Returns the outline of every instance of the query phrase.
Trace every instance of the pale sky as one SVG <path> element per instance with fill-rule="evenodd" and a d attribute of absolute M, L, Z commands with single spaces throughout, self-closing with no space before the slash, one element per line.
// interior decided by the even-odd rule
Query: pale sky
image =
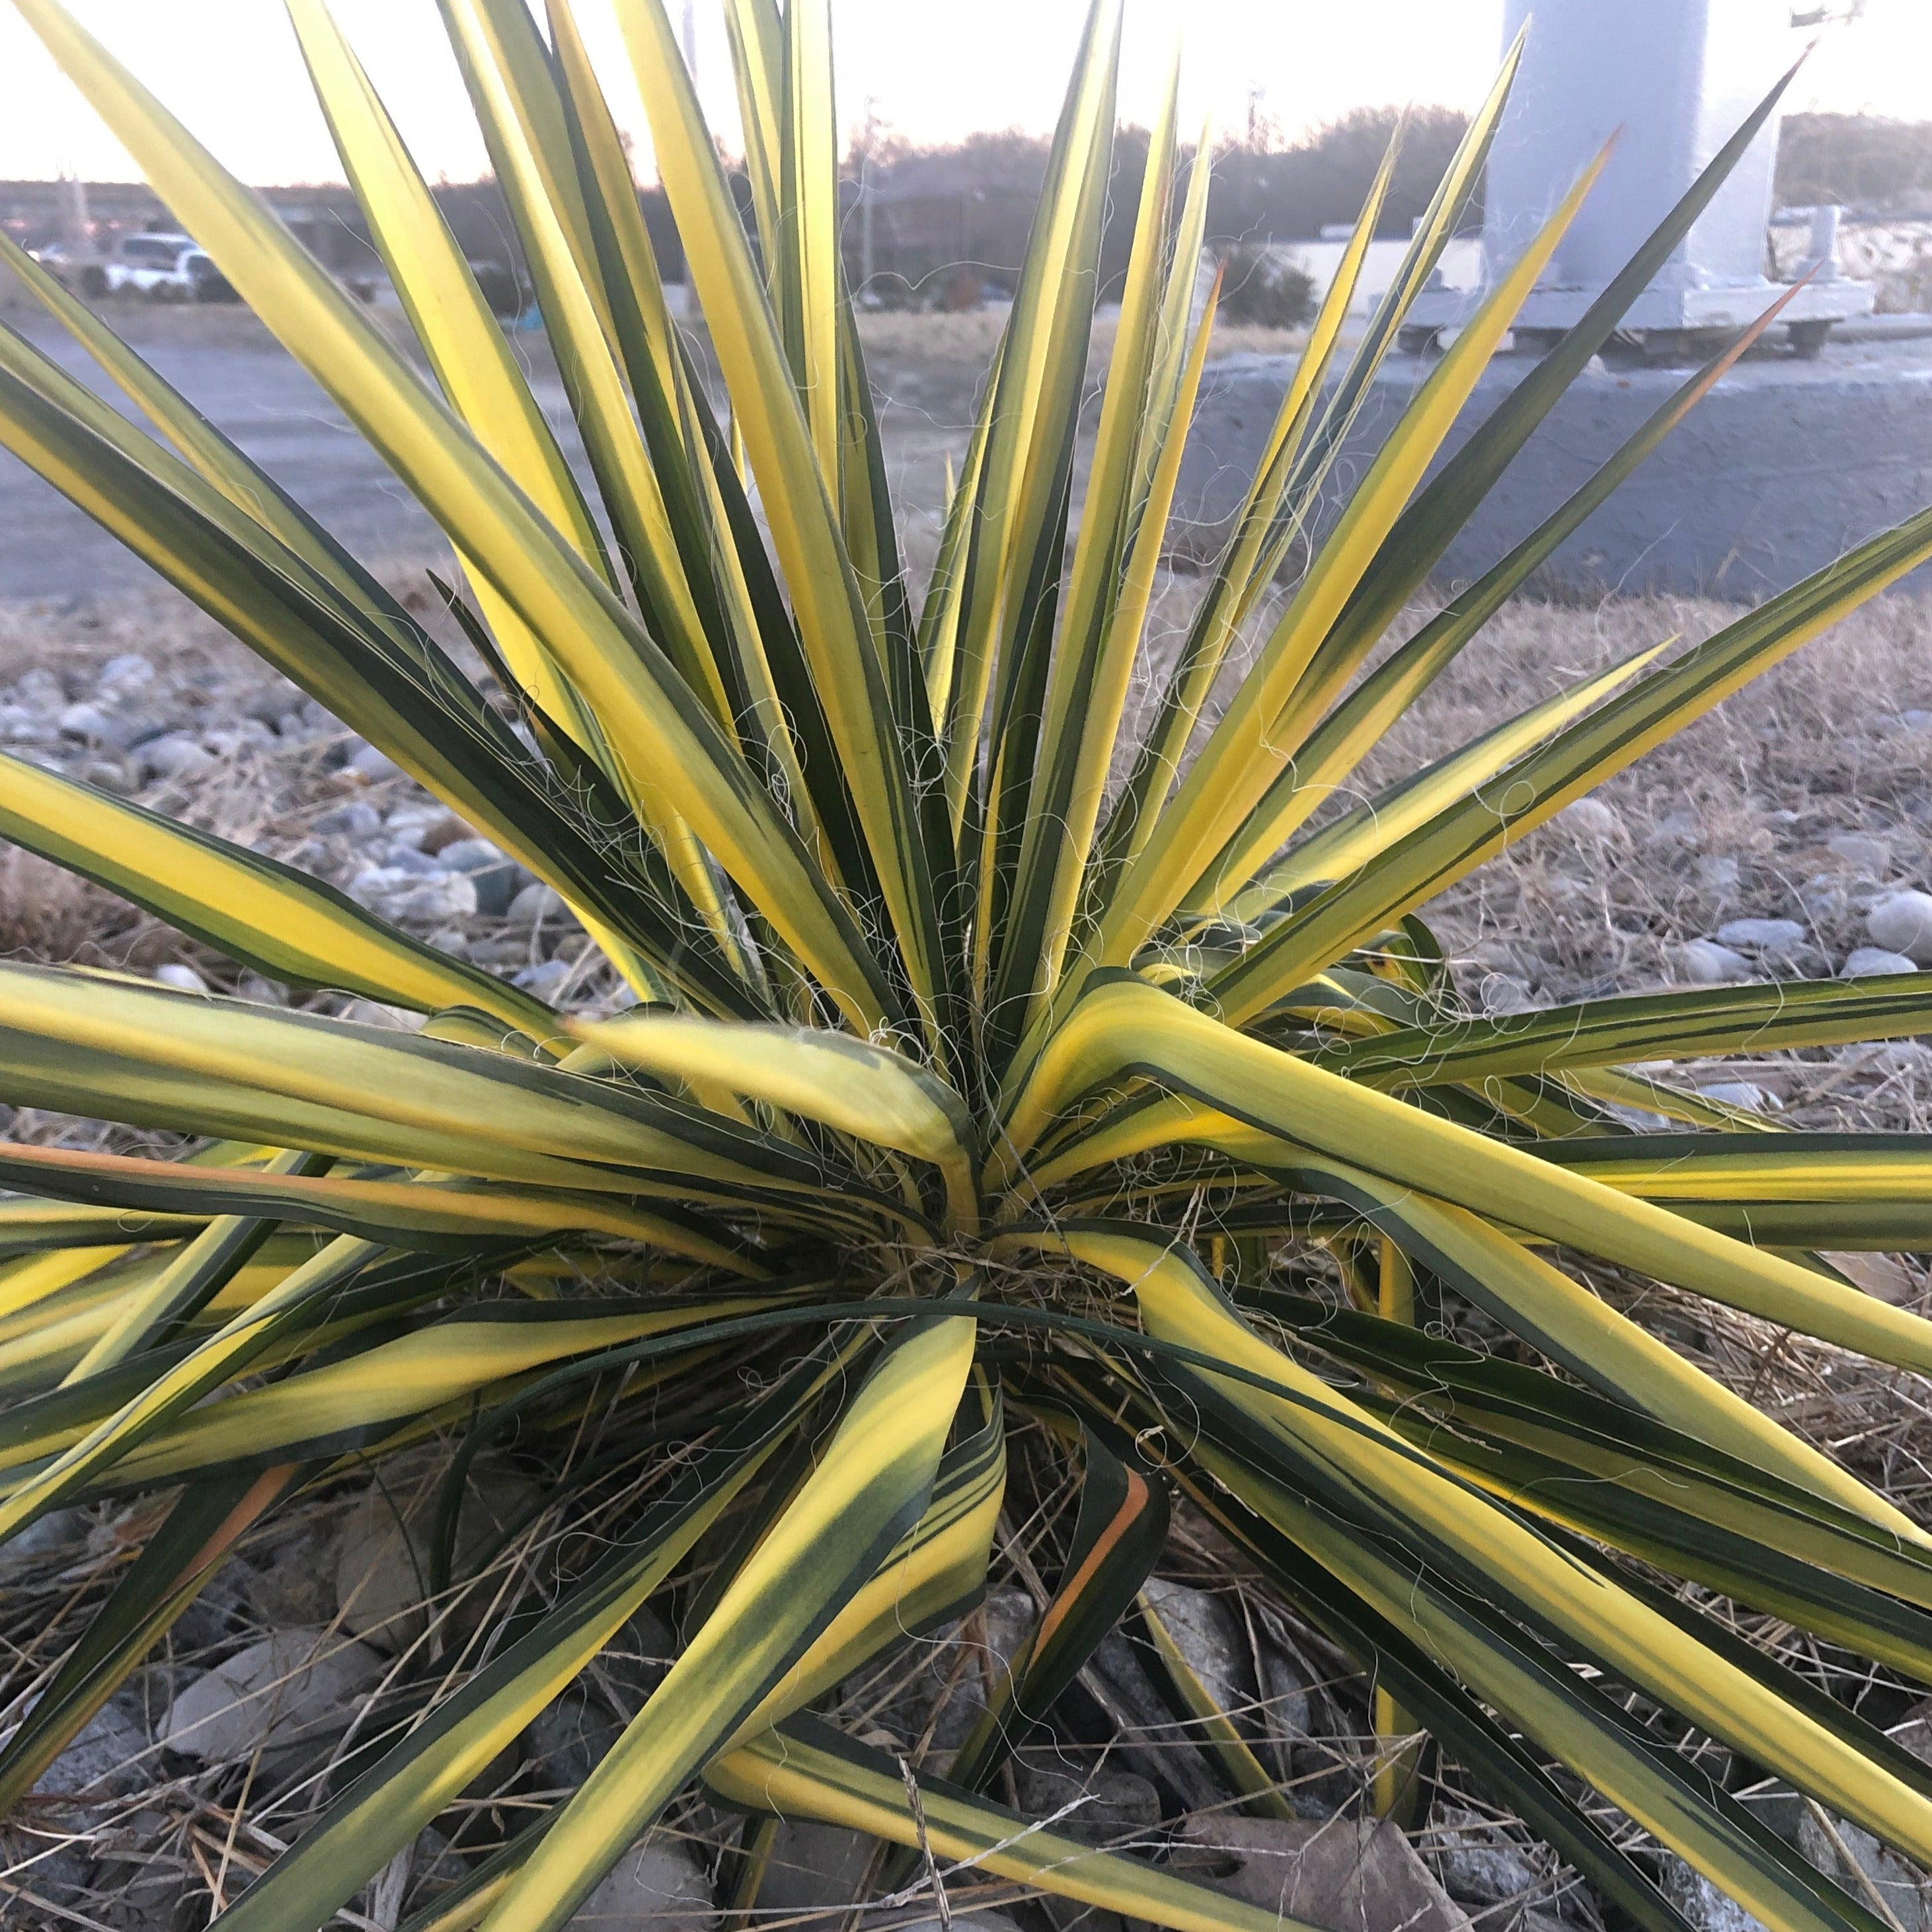
<path fill-rule="evenodd" d="M 1264 112 L 1292 133 L 1361 104 L 1414 102 L 1468 106 L 1480 97 L 1499 50 L 1498 0 L 1130 0 L 1123 113 L 1144 119 L 1173 36 L 1183 36 L 1186 116 L 1240 129 L 1256 88 Z M 1050 126 L 1084 10 L 1084 0 L 835 0 L 842 115 L 856 126 L 869 98 L 887 124 L 919 141 L 949 141 L 976 129 Z M 241 176 L 263 184 L 339 180 L 341 175 L 278 0 L 69 0 L 69 5 Z M 431 0 L 335 0 L 337 13 L 428 176 L 474 179 L 487 166 Z M 0 0 L 0 178 L 132 178 L 137 172 L 5 3 Z M 1932 118 L 1932 0 L 1864 0 L 1858 19 L 1829 23 L 1788 105 Z M 702 87 L 718 133 L 731 141 L 735 126 L 718 0 L 696 0 Z M 622 122 L 642 128 L 607 0 L 579 0 L 578 10 Z M 1757 0 L 1778 14 L 1784 0 Z"/>

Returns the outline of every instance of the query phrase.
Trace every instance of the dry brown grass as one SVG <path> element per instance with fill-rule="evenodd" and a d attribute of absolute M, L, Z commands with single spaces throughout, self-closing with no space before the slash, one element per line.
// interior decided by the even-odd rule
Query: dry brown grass
<path fill-rule="evenodd" d="M 1564 999 L 1671 981 L 1670 947 L 1741 915 L 1793 917 L 1808 924 L 1825 970 L 1863 942 L 1858 879 L 1823 845 L 1838 831 L 1876 831 L 1893 854 L 1886 883 L 1932 886 L 1932 734 L 1900 725 L 1902 713 L 1932 709 L 1932 603 L 1896 595 L 1867 607 L 1600 790 L 1621 823 L 1606 837 L 1557 824 L 1522 841 L 1432 910 L 1456 952 L 1512 974 L 1538 998 Z M 1701 639 L 1736 616 L 1736 607 L 1698 599 L 1620 598 L 1582 608 L 1520 598 L 1507 607 L 1370 755 L 1332 810 L 1365 796 L 1562 687 L 1650 644 Z M 0 607 L 0 682 L 34 664 L 75 684 L 115 654 L 137 650 L 166 665 L 190 706 L 213 718 L 236 713 L 273 681 L 256 659 L 182 599 L 158 587 L 150 593 L 73 605 Z M 0 954 L 99 963 L 128 959 L 130 927 L 108 896 L 16 853 L 0 874 Z M 247 842 L 269 837 L 335 797 L 314 753 L 300 747 L 273 755 L 238 754 L 182 794 L 176 807 L 193 820 Z M 1177 649 L 1200 590 L 1198 578 L 1165 574 L 1150 613 L 1148 657 L 1156 673 Z M 384 578 L 425 616 L 429 601 L 420 560 L 386 566 Z M 908 560 L 916 578 L 929 559 L 932 532 L 920 524 L 908 535 Z M 1143 726 L 1155 683 L 1142 680 L 1130 715 L 1130 733 Z M 1700 860 L 1734 860 L 1736 884 L 1710 884 L 1720 870 Z M 1406 636 L 1430 607 L 1418 604 L 1390 634 Z M 1263 611 L 1244 659 L 1265 630 Z"/>
<path fill-rule="evenodd" d="M 1894 727 L 1903 712 L 1932 707 L 1932 659 L 1924 648 L 1932 606 L 1900 596 L 1868 606 L 1600 789 L 1622 823 L 1605 838 L 1558 823 L 1521 842 L 1439 908 L 1446 936 L 1470 949 L 1508 933 L 1533 991 L 1561 998 L 1663 982 L 1671 976 L 1665 949 L 1726 919 L 1753 915 L 1798 919 L 1833 968 L 1864 939 L 1857 914 L 1856 874 L 1824 846 L 1832 833 L 1862 830 L 1881 834 L 1892 854 L 1887 883 L 1924 884 L 1932 823 L 1932 738 Z M 1510 606 L 1368 760 L 1362 776 L 1369 788 L 1400 775 L 1578 677 L 1674 635 L 1694 643 L 1736 616 L 1735 608 L 1692 600 L 1629 599 L 1576 610 L 1522 602 Z M 1729 858 L 1738 867 L 1734 886 L 1711 883 L 1720 869 L 1698 862 Z"/>
<path fill-rule="evenodd" d="M 115 966 L 163 962 L 166 950 L 151 961 L 136 961 L 133 939 L 149 924 L 118 897 L 32 854 L 10 847 L 0 858 L 0 956 L 28 960 Z"/>
<path fill-rule="evenodd" d="M 237 304 L 188 304 L 115 296 L 100 299 L 95 306 L 117 334 L 142 350 L 184 344 L 202 347 L 230 347 L 244 351 L 272 349 L 274 338 L 250 311 Z M 0 269 L 0 314 L 16 326 L 24 320 L 30 327 L 44 323 L 47 311 L 10 272 Z"/>
<path fill-rule="evenodd" d="M 1808 947 L 1794 963 L 1808 975 L 1833 973 L 1865 938 L 1863 913 L 1881 886 L 1932 886 L 1932 731 L 1906 728 L 1904 713 L 1932 710 L 1932 603 L 1896 595 L 1867 607 L 1601 789 L 1615 819 L 1585 826 L 1573 814 L 1525 838 L 1424 911 L 1454 958 L 1468 998 L 1493 1005 L 1563 1000 L 1673 984 L 1682 976 L 1676 949 L 1740 916 L 1792 918 L 1807 927 Z M 1700 640 L 1736 616 L 1736 607 L 1700 600 L 1627 598 L 1585 608 L 1519 600 L 1508 605 L 1370 756 L 1328 811 L 1340 810 L 1574 680 L 1652 644 Z M 188 701 L 214 717 L 236 713 L 272 681 L 256 660 L 178 596 L 154 592 L 73 607 L 0 608 L 0 682 L 34 664 L 81 687 L 107 657 L 135 649 L 166 664 Z M 182 959 L 224 980 L 222 963 L 103 892 L 16 852 L 0 862 L 0 955 L 152 970 L 167 958 Z M 1807 1124 L 1932 1124 L 1932 1058 L 1909 1047 L 1790 1057 L 1738 1069 Z M 294 850 L 339 790 L 314 745 L 267 752 L 244 748 L 164 803 L 199 824 L 271 850 Z M 1201 589 L 1198 577 L 1164 575 L 1149 617 L 1149 661 L 1156 675 L 1178 646 Z M 1828 838 L 1851 830 L 1877 834 L 1890 862 L 1871 877 L 1830 851 Z M 406 560 L 382 573 L 424 615 L 429 600 L 421 560 Z M 937 533 L 931 517 L 912 521 L 907 544 L 915 578 L 923 575 Z M 1144 729 L 1156 682 L 1137 686 L 1128 730 Z M 1430 608 L 1418 604 L 1390 634 L 1406 636 Z M 1240 657 L 1250 656 L 1270 616 L 1263 611 Z"/>

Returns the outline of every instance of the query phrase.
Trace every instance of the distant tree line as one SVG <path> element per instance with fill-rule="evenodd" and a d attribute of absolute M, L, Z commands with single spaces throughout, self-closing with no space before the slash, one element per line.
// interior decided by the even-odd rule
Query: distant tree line
<path fill-rule="evenodd" d="M 1789 116 L 1783 121 L 1776 178 L 1778 200 L 1789 207 L 1836 203 L 1871 213 L 1921 212 L 1932 208 L 1932 122 L 1910 122 L 1878 116 L 1807 112 Z"/>
<path fill-rule="evenodd" d="M 856 286 L 869 272 L 875 294 L 912 303 L 971 303 L 985 288 L 1008 285 L 1022 261 L 1046 170 L 1047 142 L 1012 130 L 979 134 L 948 147 L 920 148 L 874 129 L 848 158 L 844 173 L 846 265 Z M 1226 256 L 1262 262 L 1258 244 L 1313 238 L 1326 226 L 1353 220 L 1402 115 L 1388 106 L 1359 108 L 1292 142 L 1268 136 L 1223 144 L 1216 153 L 1208 208 L 1208 238 Z M 1932 208 L 1932 124 L 1860 116 L 1798 112 L 1784 119 L 1776 178 L 1778 200 L 1787 206 L 1835 202 L 1868 212 L 1918 212 Z M 494 182 L 439 184 L 432 192 L 466 254 L 484 272 L 493 302 L 508 311 L 527 298 L 527 280 L 508 211 Z M 1378 232 L 1402 237 L 1425 207 L 1468 123 L 1459 111 L 1428 106 L 1409 112 Z M 380 270 L 358 211 L 346 188 L 325 187 L 268 190 L 272 201 L 322 260 L 352 282 Z M 1103 278 L 1114 286 L 1125 272 L 1148 134 L 1130 127 L 1118 136 L 1102 256 Z M 0 225 L 31 246 L 60 233 L 58 183 L 0 183 Z M 115 230 L 167 223 L 164 209 L 146 189 L 128 184 L 93 184 L 94 214 Z M 662 189 L 640 192 L 640 205 L 668 279 L 682 279 L 683 260 Z M 749 194 L 741 178 L 735 183 L 748 220 Z"/>
<path fill-rule="evenodd" d="M 1261 149 L 1231 144 L 1216 155 L 1209 206 L 1210 238 L 1227 244 L 1253 239 L 1312 238 L 1327 226 L 1354 220 L 1402 117 L 1395 107 L 1359 107 L 1285 148 Z M 1402 126 L 1401 142 L 1378 232 L 1405 237 L 1426 206 L 1468 126 L 1461 112 L 1436 106 L 1411 110 Z"/>
<path fill-rule="evenodd" d="M 987 281 L 1007 281 L 1019 266 L 1046 167 L 1046 141 L 1010 131 L 974 135 L 951 147 L 916 149 L 900 141 L 880 142 L 848 161 L 848 265 L 860 280 L 868 256 L 875 286 L 883 279 L 928 294 L 964 265 Z M 1208 214 L 1210 242 L 1226 248 L 1255 241 L 1312 238 L 1324 226 L 1354 219 L 1401 116 L 1395 107 L 1358 109 L 1292 145 L 1227 143 L 1216 152 Z M 1378 232 L 1405 236 L 1426 203 L 1467 124 L 1465 116 L 1433 106 L 1410 112 Z M 1103 253 L 1103 274 L 1114 280 L 1124 272 L 1135 216 L 1135 187 L 1145 162 L 1148 134 L 1131 127 L 1118 135 Z"/>
<path fill-rule="evenodd" d="M 855 285 L 869 264 L 875 287 L 919 301 L 971 300 L 974 286 L 1008 284 L 1021 262 L 1048 160 L 1045 140 L 1010 130 L 977 134 L 954 146 L 921 148 L 890 136 L 848 158 L 844 250 Z M 1225 142 L 1216 153 L 1207 221 L 1210 244 L 1239 257 L 1255 243 L 1310 238 L 1356 217 L 1400 121 L 1403 134 L 1378 232 L 1405 237 L 1426 206 L 1467 128 L 1467 116 L 1446 108 L 1360 107 L 1294 141 Z M 1799 112 L 1783 120 L 1777 175 L 1776 199 L 1787 206 L 1833 201 L 1872 212 L 1932 208 L 1932 124 L 1855 116 Z M 469 254 L 521 270 L 512 224 L 494 183 L 441 186 L 436 196 Z M 1102 276 L 1114 286 L 1125 273 L 1148 134 L 1130 127 L 1118 135 L 1102 255 Z M 682 258 L 661 188 L 640 195 L 643 211 L 668 278 L 682 277 Z M 1480 184 L 1468 224 L 1480 226 Z"/>
<path fill-rule="evenodd" d="M 1019 265 L 1047 162 L 1046 140 L 1010 132 L 976 135 L 952 147 L 923 149 L 887 140 L 848 161 L 848 262 L 857 280 L 866 258 L 859 182 L 872 202 L 870 259 L 874 274 L 929 294 L 964 264 L 988 282 L 1006 281 Z M 1313 238 L 1326 226 L 1354 220 L 1402 115 L 1385 106 L 1359 108 L 1293 142 L 1226 142 L 1216 154 L 1208 212 L 1208 238 L 1225 253 L 1257 242 Z M 1932 207 L 1932 124 L 1855 116 L 1800 112 L 1784 119 L 1776 180 L 1778 201 L 1790 206 L 1834 201 L 1873 213 Z M 1467 116 L 1446 107 L 1411 110 L 1378 232 L 1403 237 L 1424 208 L 1467 127 Z M 1133 188 L 1145 160 L 1147 132 L 1130 128 L 1119 136 L 1102 264 L 1112 280 L 1124 272 L 1135 214 Z M 1480 225 L 1480 187 L 1470 224 Z"/>

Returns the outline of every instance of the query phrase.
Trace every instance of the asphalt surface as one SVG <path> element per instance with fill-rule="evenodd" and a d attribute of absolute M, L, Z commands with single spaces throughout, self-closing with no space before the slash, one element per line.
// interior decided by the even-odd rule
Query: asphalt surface
<path fill-rule="evenodd" d="M 105 317 L 152 365 L 367 563 L 446 556 L 448 548 L 430 518 L 320 388 L 266 332 L 243 312 L 114 305 Z M 152 587 L 155 574 L 107 532 L 4 449 L 0 449 L 0 602 L 69 602 Z M 889 353 L 874 364 L 889 471 L 903 514 L 936 525 L 945 493 L 945 460 L 963 452 L 982 362 L 970 353 L 908 369 Z M 82 350 L 52 321 L 0 289 L 0 319 L 130 416 L 136 416 Z M 512 338 L 535 393 L 572 464 L 589 482 L 583 450 L 546 344 L 535 335 Z"/>
<path fill-rule="evenodd" d="M 1613 594 L 1707 595 L 1750 603 L 1780 590 L 1932 504 L 1932 338 L 1829 343 L 1815 361 L 1774 354 L 1743 362 L 1725 374 L 1646 461 L 1558 550 L 1534 581 L 1538 588 L 1587 601 Z M 1440 581 L 1468 583 L 1486 571 L 1606 462 L 1693 375 L 1692 368 L 1614 361 L 1587 369 L 1568 388 L 1496 483 L 1472 504 L 1436 569 Z M 1210 366 L 1192 427 L 1177 502 L 1201 556 L 1210 554 L 1231 526 L 1294 364 L 1286 356 L 1240 356 Z M 1436 362 L 1400 355 L 1385 362 L 1344 446 L 1324 504 L 1330 518 Z M 1489 363 L 1436 461 L 1438 469 L 1536 366 L 1532 356 L 1504 354 Z M 1903 580 L 1913 592 L 1932 592 L 1930 565 Z"/>
<path fill-rule="evenodd" d="M 272 344 L 162 341 L 139 344 L 151 364 L 268 472 L 366 561 L 434 554 L 441 539 L 430 519 L 320 389 L 290 357 Z M 67 600 L 141 589 L 156 582 L 153 573 L 112 536 L 8 452 L 0 449 L 0 600 Z M 17 316 L 10 318 L 23 335 L 92 388 L 121 400 L 84 352 L 52 322 Z M 538 388 L 540 398 L 554 415 L 563 400 Z"/>

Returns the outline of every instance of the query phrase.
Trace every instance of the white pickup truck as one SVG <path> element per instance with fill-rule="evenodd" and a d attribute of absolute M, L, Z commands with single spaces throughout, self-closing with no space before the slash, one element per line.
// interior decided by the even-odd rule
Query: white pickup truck
<path fill-rule="evenodd" d="M 178 233 L 138 233 L 121 237 L 107 257 L 99 264 L 99 293 L 136 292 L 157 300 L 191 301 L 210 298 L 222 279 L 208 255 L 190 238 Z"/>

